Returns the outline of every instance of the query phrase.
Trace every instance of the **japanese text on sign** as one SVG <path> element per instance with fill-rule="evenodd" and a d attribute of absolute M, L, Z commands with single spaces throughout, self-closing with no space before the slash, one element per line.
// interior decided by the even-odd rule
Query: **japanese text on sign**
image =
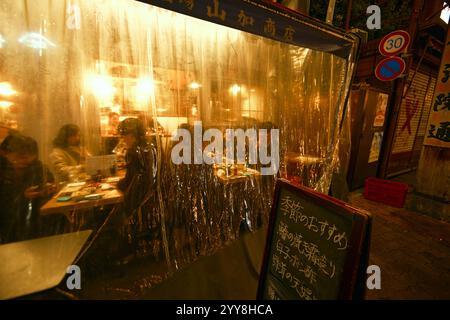
<path fill-rule="evenodd" d="M 290 198 L 290 195 L 281 200 L 281 211 L 284 217 L 287 217 L 294 222 L 303 224 L 307 229 L 311 231 L 316 233 L 320 233 L 320 237 L 325 237 L 329 241 L 336 245 L 338 250 L 345 250 L 348 244 L 348 240 L 345 232 L 340 232 L 334 224 L 331 224 L 324 220 L 319 221 L 316 217 L 312 216 L 308 216 L 302 212 L 303 208 L 299 202 Z"/>

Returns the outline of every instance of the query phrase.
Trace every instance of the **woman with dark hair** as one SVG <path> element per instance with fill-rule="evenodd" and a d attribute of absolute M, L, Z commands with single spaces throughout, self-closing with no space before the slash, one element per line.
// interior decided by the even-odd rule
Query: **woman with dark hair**
<path fill-rule="evenodd" d="M 124 141 L 127 147 L 126 156 L 126 175 L 118 184 L 119 189 L 126 193 L 127 201 L 126 200 L 128 214 L 131 214 L 145 197 L 149 189 L 155 184 L 156 170 L 156 149 L 155 145 L 149 142 L 146 137 L 146 131 L 144 126 L 140 120 L 135 118 L 127 118 L 119 124 L 118 130 Z"/>
<path fill-rule="evenodd" d="M 38 147 L 35 139 L 18 134 L 11 134 L 5 138 L 0 147 L 3 155 L 0 159 L 0 242 L 4 243 L 29 239 L 40 235 L 39 222 L 39 209 L 43 202 L 49 198 L 50 194 L 54 192 L 53 177 L 44 165 L 38 159 Z"/>
<path fill-rule="evenodd" d="M 58 181 L 69 181 L 83 170 L 83 166 L 81 164 L 84 159 L 84 155 L 80 146 L 81 138 L 79 126 L 72 124 L 67 124 L 61 127 L 56 137 L 53 141 L 53 150 L 50 155 L 51 167 Z"/>
<path fill-rule="evenodd" d="M 128 252 L 134 255 L 138 249 L 138 244 L 150 240 L 150 232 L 156 228 L 158 221 L 158 216 L 155 212 L 157 159 L 156 152 L 156 146 L 147 139 L 146 134 L 146 130 L 143 124 L 139 119 L 133 118 L 127 118 L 120 123 L 118 127 L 119 134 L 121 135 L 127 147 L 126 156 L 126 174 L 124 178 L 118 182 L 118 187 L 124 194 L 123 216 L 125 220 L 123 225 L 129 247 Z"/>

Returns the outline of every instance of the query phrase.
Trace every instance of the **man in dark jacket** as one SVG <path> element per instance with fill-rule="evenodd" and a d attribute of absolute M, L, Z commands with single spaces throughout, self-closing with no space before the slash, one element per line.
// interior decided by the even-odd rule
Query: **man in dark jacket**
<path fill-rule="evenodd" d="M 50 196 L 53 191 L 54 193 L 53 177 L 49 171 L 38 159 L 38 148 L 35 140 L 20 134 L 11 134 L 5 138 L 0 147 L 2 154 L 0 160 L 0 243 L 4 243 L 25 240 L 40 236 L 39 220 L 39 208 Z"/>

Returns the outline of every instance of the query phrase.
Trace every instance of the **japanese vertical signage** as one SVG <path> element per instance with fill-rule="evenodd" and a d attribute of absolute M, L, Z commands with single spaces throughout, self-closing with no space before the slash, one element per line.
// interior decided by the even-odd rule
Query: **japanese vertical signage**
<path fill-rule="evenodd" d="M 447 34 L 446 43 L 437 80 L 433 101 L 431 107 L 424 144 L 425 145 L 440 147 L 450 148 L 450 27 Z"/>

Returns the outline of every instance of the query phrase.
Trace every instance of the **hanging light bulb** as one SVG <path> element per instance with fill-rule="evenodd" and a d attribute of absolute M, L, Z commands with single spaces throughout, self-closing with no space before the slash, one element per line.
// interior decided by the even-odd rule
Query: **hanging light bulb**
<path fill-rule="evenodd" d="M 113 85 L 111 78 L 105 76 L 94 74 L 87 76 L 87 84 L 95 95 L 100 99 L 107 101 L 112 99 L 116 91 L 116 89 Z"/>
<path fill-rule="evenodd" d="M 33 32 L 29 33 L 27 33 L 19 38 L 18 41 L 28 47 L 36 49 L 46 49 L 49 47 L 53 47 L 57 46 L 44 36 L 39 33 Z"/>
<path fill-rule="evenodd" d="M 149 78 L 142 78 L 138 80 L 136 87 L 136 93 L 141 99 L 144 97 L 149 97 L 154 94 L 155 86 L 155 84 L 153 80 Z"/>
<path fill-rule="evenodd" d="M 230 92 L 235 96 L 241 91 L 241 87 L 237 84 L 235 84 L 230 87 Z"/>
<path fill-rule="evenodd" d="M 17 91 L 15 91 L 9 82 L 0 82 L 0 95 L 5 96 L 11 96 L 17 94 Z"/>
<path fill-rule="evenodd" d="M 148 104 L 154 94 L 155 90 L 155 85 L 154 81 L 150 78 L 141 78 L 137 81 L 135 89 L 135 97 L 137 102 L 143 107 Z"/>
<path fill-rule="evenodd" d="M 194 81 L 195 82 L 192 82 L 187 86 L 191 89 L 197 89 L 201 87 L 201 83 L 200 85 L 199 83 Z"/>
<path fill-rule="evenodd" d="M 4 48 L 3 47 L 6 42 L 5 38 L 0 34 L 0 48 Z"/>
<path fill-rule="evenodd" d="M 0 108 L 6 108 L 4 109 L 8 108 L 13 105 L 13 102 L 7 101 L 0 101 Z"/>

